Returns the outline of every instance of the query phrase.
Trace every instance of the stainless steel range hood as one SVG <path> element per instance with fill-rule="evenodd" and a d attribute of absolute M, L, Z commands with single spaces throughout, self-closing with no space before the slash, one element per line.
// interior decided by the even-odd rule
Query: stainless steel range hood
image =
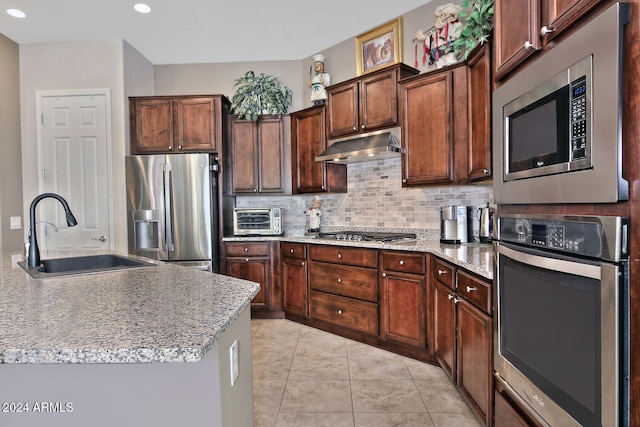
<path fill-rule="evenodd" d="M 314 159 L 318 162 L 326 162 L 339 163 L 343 164 L 401 157 L 401 131 L 400 127 L 395 127 L 347 137 L 329 141 L 330 145 L 325 151 Z"/>

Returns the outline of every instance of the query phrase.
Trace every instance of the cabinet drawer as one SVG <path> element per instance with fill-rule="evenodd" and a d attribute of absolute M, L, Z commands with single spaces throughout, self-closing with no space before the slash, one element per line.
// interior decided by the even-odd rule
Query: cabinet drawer
<path fill-rule="evenodd" d="M 327 294 L 320 292 L 310 291 L 310 316 L 315 319 L 321 320 L 366 333 L 374 335 L 378 335 L 378 305 L 374 303 L 356 300 L 349 298 Z"/>
<path fill-rule="evenodd" d="M 328 246 L 324 245 L 320 246 L 312 245 L 309 249 L 310 258 L 313 260 L 341 264 L 377 268 L 377 250 L 337 246 Z"/>
<path fill-rule="evenodd" d="M 323 263 L 315 262 L 311 262 L 309 268 L 309 282 L 312 289 L 318 290 L 334 294 L 356 298 L 373 302 L 377 302 L 378 294 L 378 285 L 377 270 L 368 268 Z"/>
<path fill-rule="evenodd" d="M 306 251 L 306 245 L 301 243 L 281 242 L 280 247 L 282 257 L 292 258 L 299 259 L 306 259 L 307 256 Z"/>
<path fill-rule="evenodd" d="M 270 254 L 269 242 L 235 242 L 233 243 L 226 243 L 226 256 L 266 256 Z"/>
<path fill-rule="evenodd" d="M 432 270 L 432 274 L 434 278 L 454 291 L 455 282 L 454 281 L 454 274 L 455 270 L 454 267 L 444 262 L 437 258 L 433 258 Z"/>
<path fill-rule="evenodd" d="M 481 281 L 474 277 L 462 271 L 457 271 L 457 291 L 458 295 L 464 298 L 486 313 L 491 315 L 492 299 L 492 285 L 488 283 Z"/>
<path fill-rule="evenodd" d="M 385 271 L 393 271 L 410 273 L 423 274 L 425 273 L 425 256 L 421 254 L 410 253 L 406 252 L 382 252 L 382 266 Z"/>

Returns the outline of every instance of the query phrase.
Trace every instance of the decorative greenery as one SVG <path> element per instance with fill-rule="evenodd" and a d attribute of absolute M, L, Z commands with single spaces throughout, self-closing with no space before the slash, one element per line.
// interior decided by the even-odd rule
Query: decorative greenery
<path fill-rule="evenodd" d="M 470 6 L 470 0 L 463 0 L 461 4 L 462 9 L 459 16 L 464 18 L 464 26 L 459 37 L 453 43 L 454 51 L 458 57 L 466 60 L 468 56 L 478 43 L 482 44 L 487 43 L 494 25 L 494 0 L 474 0 Z"/>
<path fill-rule="evenodd" d="M 292 91 L 281 83 L 276 77 L 266 75 L 262 73 L 256 76 L 253 71 L 247 71 L 245 75 L 235 81 L 234 88 L 238 87 L 232 98 L 231 107 L 233 113 L 248 120 L 256 121 L 261 114 L 285 114 L 292 101 Z"/>

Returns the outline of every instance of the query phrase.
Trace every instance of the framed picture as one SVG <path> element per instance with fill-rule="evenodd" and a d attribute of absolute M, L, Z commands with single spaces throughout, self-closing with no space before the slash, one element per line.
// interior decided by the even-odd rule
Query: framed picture
<path fill-rule="evenodd" d="M 402 61 L 402 38 L 401 19 L 400 17 L 362 35 L 355 38 L 356 52 L 356 61 L 357 75 L 359 76 Z"/>

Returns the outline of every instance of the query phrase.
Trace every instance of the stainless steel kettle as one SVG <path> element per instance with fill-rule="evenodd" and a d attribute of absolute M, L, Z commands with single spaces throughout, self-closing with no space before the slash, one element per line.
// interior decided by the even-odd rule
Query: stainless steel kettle
<path fill-rule="evenodd" d="M 477 217 L 480 223 L 479 230 L 479 238 L 481 243 L 487 243 L 491 242 L 492 225 L 493 215 L 494 210 L 489 207 L 489 203 L 487 203 L 487 206 L 478 208 L 477 213 Z"/>

